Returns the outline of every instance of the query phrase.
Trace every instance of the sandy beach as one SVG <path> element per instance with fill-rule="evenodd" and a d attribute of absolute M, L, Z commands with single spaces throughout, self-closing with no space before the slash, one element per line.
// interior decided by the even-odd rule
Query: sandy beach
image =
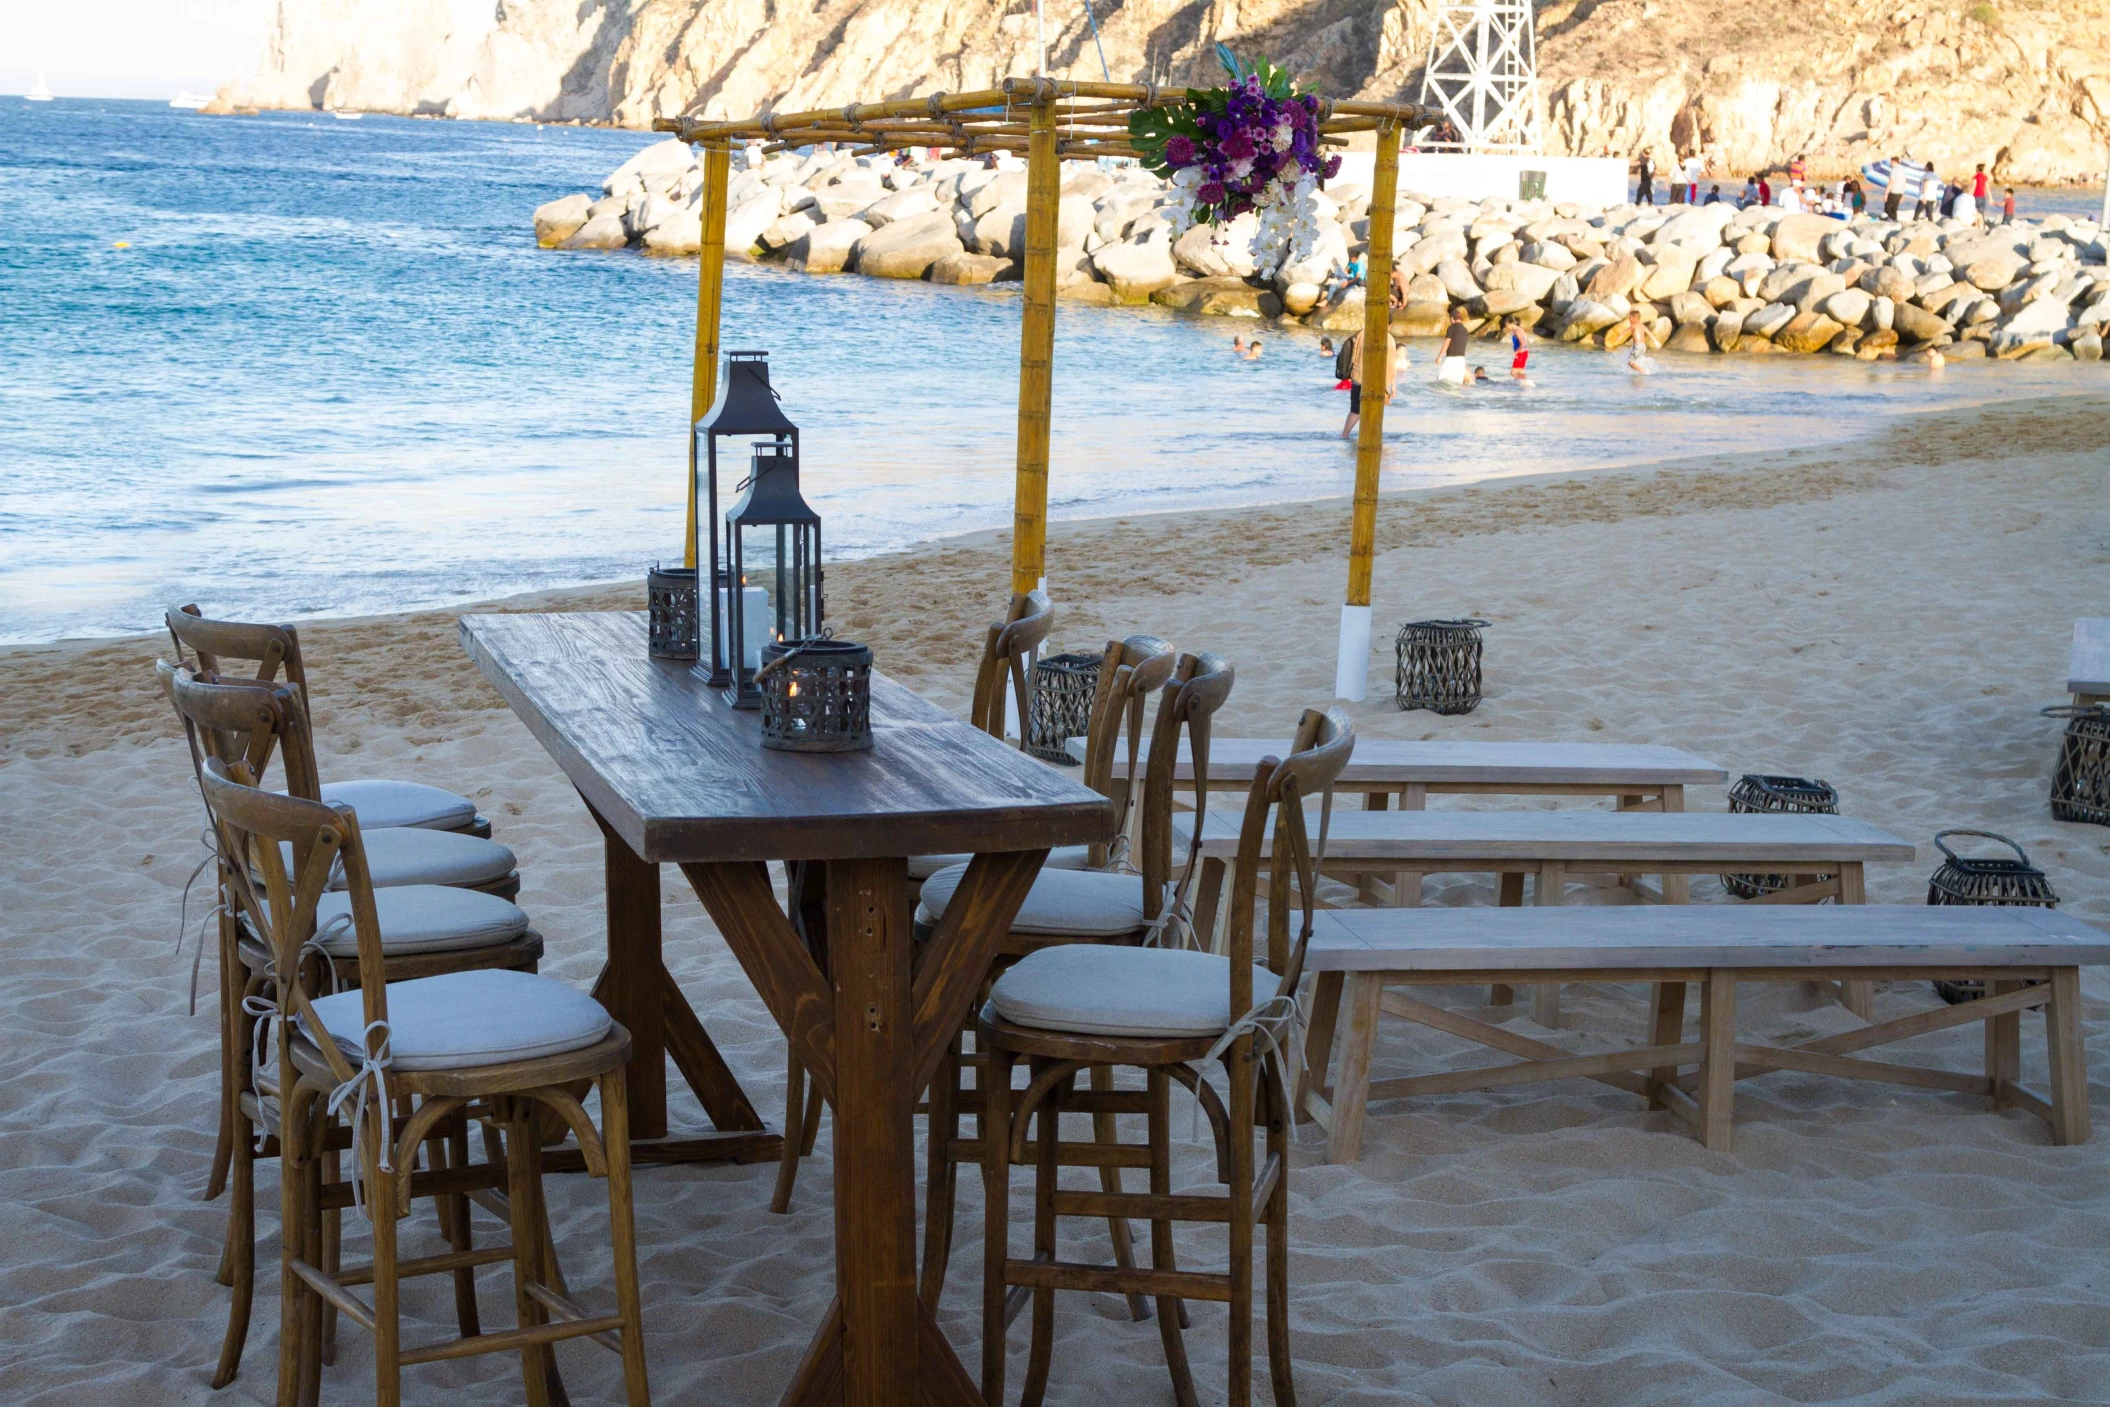
<path fill-rule="evenodd" d="M 2083 975 L 2097 1138 L 2056 1149 L 2038 1119 L 1967 1097 L 1777 1072 L 1740 1086 L 1736 1151 L 1715 1155 L 1625 1094 L 1578 1081 L 1373 1105 L 1364 1160 L 1332 1168 L 1309 1131 L 1291 1180 L 1293 1337 L 1303 1403 L 1910 1403 L 2110 1399 L 2110 972 Z M 2110 612 L 2110 395 L 2082 394 L 1913 417 L 1879 439 L 1389 497 L 1380 511 L 1371 699 L 1351 710 L 1366 737 L 1662 742 L 1727 767 L 1827 778 L 1849 813 L 1915 841 L 1915 861 L 1870 869 L 1872 902 L 1921 903 L 1943 827 L 1997 830 L 2028 848 L 2073 914 L 2110 925 L 2110 830 L 2053 821 L 2044 802 L 2061 726 L 2036 710 L 2061 701 L 2072 618 Z M 0 1398 L 9 1404 L 270 1402 L 276 1325 L 275 1170 L 263 1174 L 258 1316 L 238 1383 L 208 1390 L 228 1296 L 213 1280 L 225 1205 L 197 1201 L 211 1157 L 217 1052 L 211 980 L 186 1015 L 190 950 L 175 951 L 179 892 L 202 851 L 188 758 L 149 665 L 169 642 L 149 638 L 13 650 L 0 697 L 0 972 Z M 599 834 L 555 765 L 461 655 L 448 611 L 303 626 L 324 775 L 426 779 L 473 796 L 520 859 L 523 905 L 548 943 L 544 971 L 585 988 L 601 962 Z M 1220 731 L 1283 735 L 1301 707 L 1328 701 L 1347 525 L 1344 503 L 1055 525 L 1048 554 L 1059 645 L 1087 648 L 1136 629 L 1227 655 L 1241 672 Z M 639 1251 L 657 1401 L 773 1403 L 831 1294 L 830 1170 L 825 1155 L 806 1164 L 790 1217 L 766 1211 L 774 1166 L 638 1171 Z M 1008 540 L 994 534 L 829 568 L 832 623 L 906 683 L 964 711 L 980 630 L 1006 591 Z M 663 883 L 668 964 L 766 1118 L 783 1109 L 783 1040 L 692 895 L 674 875 Z M 1169 1403 L 1156 1326 L 1131 1324 L 1117 1297 L 1062 1298 L 1051 1402 Z M 1406 618 L 1485 616 L 1487 702 L 1463 718 L 1393 710 L 1389 631 Z M 570 1177 L 549 1183 L 555 1234 L 574 1287 L 607 1285 L 603 1186 Z M 1847 1029 L 1853 1018 L 1805 988 L 1746 988 L 1745 1029 L 1783 1039 Z M 502 1403 L 520 1395 L 515 1361 L 490 1358 L 412 1370 L 408 1400 Z M 970 1359 L 978 1331 L 980 1188 L 968 1179 L 942 1325 Z M 1640 1033 L 1637 988 L 1570 988 L 1561 1041 L 1590 1050 Z M 1389 1024 L 1379 1045 L 1379 1075 L 1479 1063 L 1460 1043 Z M 617 1359 L 577 1344 L 558 1351 L 576 1402 L 612 1400 Z M 1222 1311 L 1197 1305 L 1188 1342 L 1204 1399 L 1224 1381 Z M 369 1398 L 368 1341 L 352 1330 L 325 1381 L 326 1402 Z M 638 609 L 635 584 L 508 600 L 501 609 Z M 1969 1071 L 1981 1057 L 1975 1026 L 1910 1042 L 1898 1055 Z M 1430 885 L 1434 903 L 1490 903 L 1490 886 L 1454 878 Z M 1879 1015 L 1933 1005 L 1923 984 L 1881 990 Z M 2042 1022 L 2024 1020 L 2024 1078 L 2043 1084 Z M 411 1315 L 444 1321 L 439 1280 L 406 1296 Z M 1078 1225 L 1080 1256 L 1104 1255 L 1104 1228 Z M 408 1246 L 438 1244 L 424 1212 L 406 1224 Z M 1500 1018 L 1541 1036 L 1523 1005 Z M 1689 805 L 1722 810 L 1719 787 Z"/>

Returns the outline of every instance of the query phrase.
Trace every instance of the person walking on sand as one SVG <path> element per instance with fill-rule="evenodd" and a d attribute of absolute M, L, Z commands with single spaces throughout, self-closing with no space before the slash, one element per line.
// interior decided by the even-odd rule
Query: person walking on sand
<path fill-rule="evenodd" d="M 1636 375 L 1653 375 L 1658 368 L 1648 353 L 1653 346 L 1653 334 L 1637 307 L 1629 311 L 1627 322 L 1629 337 L 1629 353 L 1627 365 L 1630 372 Z"/>
<path fill-rule="evenodd" d="M 1365 383 L 1364 331 L 1357 331 L 1346 345 L 1351 354 L 1349 370 L 1349 410 L 1339 437 L 1345 440 L 1354 435 L 1360 419 Z M 1382 389 L 1374 392 L 1380 403 L 1388 403 L 1395 393 L 1399 369 L 1405 358 L 1389 330 L 1384 336 L 1382 353 L 1385 364 L 1385 373 Z"/>
<path fill-rule="evenodd" d="M 1640 157 L 1638 163 L 1638 187 L 1635 204 L 1654 206 L 1653 185 L 1654 168 L 1651 158 L 1645 151 Z"/>
<path fill-rule="evenodd" d="M 1450 320 L 1444 335 L 1442 348 L 1436 370 L 1439 383 L 1462 386 L 1468 374 L 1466 356 L 1469 333 L 1464 321 L 1463 305 L 1452 305 L 1449 314 Z"/>
<path fill-rule="evenodd" d="M 1888 221 L 1896 221 L 1899 217 L 1899 211 L 1904 193 L 1904 183 L 1906 179 L 1907 159 L 1903 157 L 1894 157 L 1889 161 L 1884 206 L 1884 218 Z"/>

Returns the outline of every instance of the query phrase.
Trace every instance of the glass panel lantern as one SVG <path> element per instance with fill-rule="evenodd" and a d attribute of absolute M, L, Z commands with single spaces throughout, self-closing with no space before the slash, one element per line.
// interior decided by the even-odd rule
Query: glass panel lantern
<path fill-rule="evenodd" d="M 745 655 L 729 649 L 734 616 L 750 617 L 763 610 L 760 594 L 765 583 L 758 577 L 752 592 L 730 593 L 730 545 L 722 540 L 719 489 L 720 440 L 733 437 L 787 441 L 796 460 L 800 430 L 784 415 L 769 379 L 768 352 L 761 350 L 738 350 L 727 353 L 714 404 L 693 426 L 692 470 L 702 477 L 695 531 L 708 541 L 690 544 L 691 559 L 704 565 L 711 588 L 708 626 L 701 633 L 699 653 L 710 669 L 709 685 L 722 689 L 733 685 L 732 664 L 737 659 L 751 672 L 758 662 L 763 631 L 751 619 L 743 633 L 749 638 Z"/>
<path fill-rule="evenodd" d="M 728 612 L 729 639 L 726 657 L 733 669 L 727 697 L 736 707 L 753 708 L 761 704 L 753 664 L 765 643 L 804 640 L 820 632 L 823 614 L 820 517 L 800 496 L 797 443 L 789 439 L 753 446 L 753 467 L 742 498 L 725 516 L 729 580 L 743 591 L 756 586 L 766 590 L 773 607 L 769 641 L 751 641 L 748 637 L 755 624 L 744 610 Z"/>

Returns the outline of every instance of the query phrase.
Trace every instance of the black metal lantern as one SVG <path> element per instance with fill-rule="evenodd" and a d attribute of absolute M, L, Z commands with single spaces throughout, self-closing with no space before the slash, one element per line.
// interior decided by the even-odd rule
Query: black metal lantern
<path fill-rule="evenodd" d="M 2084 706 L 2057 706 L 2041 710 L 2044 716 L 2068 720 L 2050 791 L 2050 809 L 2055 819 L 2110 826 L 2110 709 L 2093 704 Z"/>
<path fill-rule="evenodd" d="M 787 440 L 754 445 L 752 470 L 741 499 L 725 516 L 729 599 L 743 599 L 746 588 L 759 586 L 769 592 L 773 618 L 769 641 L 751 641 L 753 626 L 745 609 L 727 610 L 728 637 L 726 657 L 731 675 L 727 696 L 736 708 L 759 707 L 760 694 L 747 659 L 772 641 L 802 641 L 819 634 L 823 623 L 820 518 L 800 494 L 796 441 Z"/>
<path fill-rule="evenodd" d="M 667 568 L 655 563 L 648 573 L 648 652 L 651 657 L 681 661 L 695 661 L 699 656 L 699 611 L 698 574 L 694 568 Z"/>
<path fill-rule="evenodd" d="M 794 464 L 798 455 L 799 429 L 784 416 L 769 380 L 768 353 L 760 349 L 728 352 L 713 405 L 693 426 L 691 473 L 702 472 L 702 505 L 692 530 L 707 537 L 707 544 L 690 543 L 693 559 L 705 564 L 713 603 L 708 631 L 709 684 L 723 689 L 734 684 L 733 664 L 744 663 L 751 673 L 760 641 L 751 641 L 746 656 L 729 649 L 733 621 L 744 616 L 748 608 L 744 594 L 731 589 L 730 545 L 722 540 L 719 501 L 719 440 L 729 437 L 765 437 L 787 445 Z"/>

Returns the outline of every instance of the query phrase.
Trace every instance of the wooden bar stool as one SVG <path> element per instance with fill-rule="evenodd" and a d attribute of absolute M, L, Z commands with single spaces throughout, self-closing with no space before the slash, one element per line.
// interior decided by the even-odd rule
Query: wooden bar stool
<path fill-rule="evenodd" d="M 213 1386 L 222 1388 L 237 1377 L 251 1317 L 255 1277 L 256 1216 L 253 1164 L 279 1155 L 276 1117 L 266 1104 L 280 1093 L 274 1067 L 255 1058 L 256 1026 L 274 999 L 275 967 L 267 937 L 236 903 L 233 868 L 242 858 L 223 849 L 215 856 L 221 1015 L 221 1156 L 207 1198 L 233 1184 L 218 1280 L 234 1291 Z M 377 891 L 374 899 L 386 976 L 390 981 L 489 968 L 534 972 L 544 946 L 521 909 L 495 894 L 444 885 L 412 884 Z M 160 662 L 156 671 L 186 733 L 201 789 L 208 759 L 258 776 L 274 747 L 291 740 L 286 772 L 304 778 L 297 710 L 282 685 L 215 685 L 198 681 L 189 670 Z M 326 891 L 317 902 L 317 932 L 303 954 L 315 980 L 334 990 L 360 982 L 349 894 L 342 887 Z M 461 1177 L 470 1165 L 465 1123 L 434 1129 L 431 1161 Z M 470 1249 L 468 1194 L 482 1189 L 464 1185 L 440 1199 L 442 1228 L 460 1251 Z M 472 1282 L 465 1270 L 457 1276 L 457 1308 L 466 1334 L 478 1322 Z M 327 1238 L 334 1253 L 338 1218 L 332 1212 Z M 476 846 L 492 843 L 463 835 Z"/>
<path fill-rule="evenodd" d="M 1288 1320 L 1287 1182 L 1292 1124 L 1287 1070 L 1298 982 L 1312 924 L 1318 865 L 1307 835 L 1302 799 L 1316 792 L 1326 797 L 1353 749 L 1354 733 L 1344 712 L 1305 713 L 1290 758 L 1259 763 L 1247 798 L 1226 954 L 1167 947 L 1064 947 L 1031 952 L 996 981 L 977 1031 L 989 1061 L 982 1166 L 986 1190 L 982 1390 L 990 1407 L 1004 1402 L 1008 1303 L 1014 1286 L 1031 1293 L 1031 1341 L 1022 1401 L 1034 1407 L 1046 1393 L 1052 1348 L 1056 1289 L 1152 1294 L 1177 1403 L 1197 1404 L 1184 1347 L 1182 1305 L 1187 1298 L 1228 1302 L 1230 1331 L 1228 1404 L 1247 1407 L 1252 1393 L 1253 1248 L 1256 1230 L 1264 1225 L 1267 1346 L 1276 1403 L 1294 1403 Z M 1149 1193 L 1064 1191 L 1057 1184 L 1068 1151 L 1060 1141 L 1059 1114 L 1092 1100 L 1073 1089 L 1080 1071 L 1130 1065 L 1146 1072 L 1147 1145 L 1120 1145 L 1130 1162 L 1149 1168 Z M 1213 1123 L 1222 1195 L 1174 1192 L 1171 1179 L 1169 1093 L 1174 1080 L 1193 1090 Z M 1059 1258 L 1058 1219 L 1111 1214 L 1149 1219 L 1153 1265 L 1147 1268 L 1094 1265 Z M 1224 1272 L 1184 1270 L 1177 1266 L 1172 1229 L 1179 1221 L 1229 1226 L 1229 1264 Z M 1014 1258 L 1009 1245 L 1010 1169 L 1015 1161 L 1035 1168 L 1032 1253 Z M 1254 964 L 1255 865 L 1272 816 L 1278 880 L 1269 887 L 1266 965 Z M 1221 1060 L 1229 1083 L 1224 1101 L 1193 1067 Z M 1302 928 L 1290 940 L 1290 878 L 1299 892 Z M 1022 1058 L 1030 1067 L 1028 1087 L 1014 1093 L 1010 1072 Z M 1197 769 L 1206 743 L 1206 730 L 1195 739 Z"/>
<path fill-rule="evenodd" d="M 970 706 L 970 724 L 1004 741 L 1006 737 L 1005 685 L 1010 684 L 1022 740 L 1030 709 L 1029 675 L 1031 658 L 1048 637 L 1053 625 L 1053 609 L 1045 591 L 1012 594 L 1004 621 L 992 623 L 987 630 Z"/>
<path fill-rule="evenodd" d="M 1173 892 L 1172 822 L 1175 763 L 1183 727 L 1191 741 L 1196 775 L 1206 781 L 1209 721 L 1229 696 L 1235 675 L 1230 664 L 1213 654 L 1178 656 L 1162 689 L 1142 793 L 1141 868 L 1041 872 L 998 949 L 983 986 L 1032 951 L 1078 944 L 1138 945 L 1152 942 L 1185 918 L 1185 892 Z M 984 1066 L 979 1038 L 975 1054 L 967 1055 L 956 1036 L 931 1080 L 929 1099 L 925 1243 L 919 1292 L 933 1308 L 940 1297 L 950 1253 L 958 1166 L 980 1162 L 988 1130 L 979 1117 L 993 1076 Z M 1132 702 L 1140 710 L 1141 692 L 1129 693 L 1137 676 L 1159 677 L 1163 657 L 1153 654 L 1136 666 L 1118 665 L 1110 697 L 1125 701 L 1101 711 L 1109 721 L 1087 747 L 1111 764 L 1111 732 Z M 936 929 L 965 876 L 964 866 L 940 872 L 925 882 L 916 918 L 919 929 Z M 1114 1116 L 1124 1097 L 1113 1089 L 1111 1069 L 1097 1068 L 1089 1076 L 1096 1102 L 1094 1141 L 1109 1146 L 1118 1138 Z M 1133 1264 L 1132 1235 L 1127 1217 L 1113 1213 L 1108 1220 L 1116 1264 Z M 1103 1189 L 1111 1197 L 1122 1193 L 1120 1166 L 1095 1161 Z M 1148 1316 L 1148 1300 L 1138 1292 L 1130 1296 L 1131 1314 L 1139 1320 Z M 961 1137 L 961 1116 L 978 1115 L 977 1138 Z M 964 1088 L 964 1072 L 976 1069 L 976 1089 Z"/>
<path fill-rule="evenodd" d="M 234 901 L 271 948 L 278 1028 L 283 1231 L 280 1402 L 314 1401 L 320 1389 L 324 1308 L 333 1308 L 375 1335 L 377 1407 L 400 1407 L 404 1366 L 493 1352 L 520 1353 L 527 1401 L 537 1407 L 552 1401 L 553 1342 L 589 1335 L 621 1354 L 630 1407 L 649 1403 L 636 1271 L 624 1075 L 631 1039 L 589 994 L 536 974 L 490 969 L 387 982 L 376 905 L 356 817 L 350 808 L 264 792 L 246 783 L 246 768 L 207 758 L 201 781 L 225 851 L 243 860 L 231 867 Z M 415 1172 L 415 1159 L 432 1131 L 466 1118 L 503 1129 L 512 1245 L 405 1258 L 399 1252 L 397 1222 L 430 1175 Z M 541 1194 L 538 1122 L 545 1110 L 577 1136 L 588 1171 L 608 1180 L 616 1312 L 595 1314 L 570 1297 L 555 1266 Z M 505 1260 L 513 1262 L 518 1327 L 403 1347 L 398 1300 L 404 1278 L 464 1271 Z M 352 1198 L 373 1225 L 373 1260 L 366 1266 L 337 1267 L 324 1252 L 324 1151 L 341 1111 L 351 1128 Z M 340 867 L 346 879 L 361 982 L 359 989 L 311 999 L 302 971 L 328 880 Z M 592 1080 L 601 1095 L 602 1127 L 598 1132 L 569 1085 Z M 406 1099 L 415 1110 L 399 1125 L 393 1111 Z"/>
<path fill-rule="evenodd" d="M 1127 807 L 1135 792 L 1133 775 L 1146 699 L 1169 680 L 1177 657 L 1173 645 L 1157 637 L 1139 634 L 1106 644 L 1088 725 L 1083 782 L 1103 795 L 1118 796 L 1122 808 L 1116 829 L 1125 836 L 1128 826 Z M 1030 614 L 1013 623 L 990 625 L 977 678 L 974 725 L 1001 737 L 1002 710 L 987 703 L 984 688 L 994 688 L 999 704 L 1006 670 L 1018 685 L 1022 719 L 1026 709 L 1023 666 L 1006 662 L 1025 658 L 1021 640 L 1042 641 L 1052 616 L 1044 611 L 1033 631 L 1018 632 L 1018 625 L 1037 619 Z M 788 1057 L 786 1134 L 770 1210 L 782 1214 L 789 1210 L 800 1160 L 813 1152 L 823 1103 L 794 1053 Z M 1061 846 L 1050 851 L 1042 869 L 1099 869 L 1109 864 L 1108 846 Z M 945 869 L 964 867 L 972 856 L 953 854 L 909 857 L 909 877 L 918 884 Z M 1125 720 L 1129 740 L 1127 784 L 1117 794 L 1112 785 L 1113 756 Z M 1045 597 L 1037 593 L 1013 596 L 1013 612 L 1029 608 L 1036 596 L 1045 608 Z M 958 1087 L 959 1071 L 950 1064 L 945 1073 L 950 1086 Z M 825 969 L 825 953 L 809 938 L 816 961 Z"/>
<path fill-rule="evenodd" d="M 304 713 L 308 710 L 309 686 L 294 626 L 205 620 L 195 605 L 168 608 L 164 619 L 180 655 L 187 647 L 196 657 L 200 674 L 226 674 L 231 664 L 252 665 L 256 682 L 271 683 L 283 675 L 295 688 Z M 369 832 L 387 828 L 413 828 L 457 832 L 488 838 L 493 828 L 470 799 L 430 784 L 386 779 L 357 779 L 319 784 L 323 800 L 348 803 L 358 810 Z"/>

